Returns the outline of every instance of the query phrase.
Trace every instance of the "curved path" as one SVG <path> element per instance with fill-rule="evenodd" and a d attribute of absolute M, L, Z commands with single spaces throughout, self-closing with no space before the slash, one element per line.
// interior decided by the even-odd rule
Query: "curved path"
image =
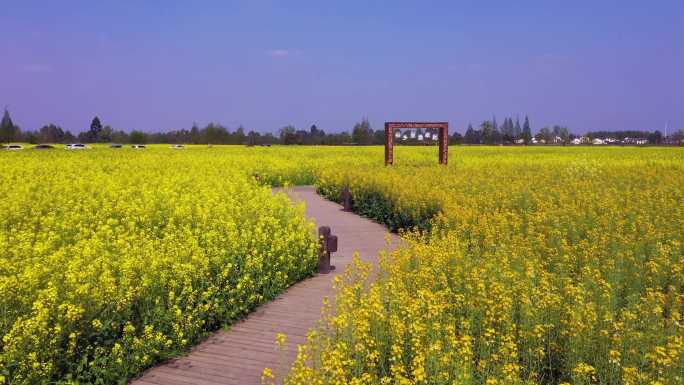
<path fill-rule="evenodd" d="M 245 319 L 234 324 L 229 329 L 219 331 L 191 350 L 187 356 L 171 360 L 147 371 L 139 378 L 130 383 L 134 385 L 199 385 L 238 384 L 243 385 L 260 384 L 262 371 L 266 367 L 284 370 L 290 367 L 296 356 L 296 345 L 305 342 L 306 334 L 320 318 L 321 305 L 324 297 L 333 298 L 332 280 L 336 274 L 341 273 L 350 262 L 354 252 L 358 251 L 362 260 L 375 262 L 379 251 L 386 249 L 385 239 L 387 228 L 355 214 L 343 211 L 341 206 L 319 196 L 311 186 L 274 191 L 283 191 L 294 201 L 303 201 L 306 206 L 306 215 L 316 222 L 317 226 L 330 225 L 333 234 L 338 235 L 338 252 L 333 254 L 331 261 L 337 268 L 332 274 L 319 275 L 296 284 L 272 301 L 259 307 Z M 275 350 L 275 338 L 277 333 L 285 333 L 288 338 L 285 356 Z M 392 246 L 396 245 L 399 238 L 391 233 Z"/>

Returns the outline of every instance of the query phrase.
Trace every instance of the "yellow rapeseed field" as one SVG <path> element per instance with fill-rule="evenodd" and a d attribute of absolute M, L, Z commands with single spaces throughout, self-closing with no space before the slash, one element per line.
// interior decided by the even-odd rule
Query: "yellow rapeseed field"
<path fill-rule="evenodd" d="M 63 150 L 8 152 L 0 153 L 0 379 L 0 384 L 84 383 L 103 384 L 120 383 L 155 362 L 183 350 L 209 332 L 245 315 L 251 308 L 276 296 L 291 284 L 315 272 L 318 248 L 311 223 L 304 219 L 302 207 L 294 207 L 284 195 L 273 196 L 269 187 L 261 187 L 248 169 L 257 156 L 235 155 L 230 148 L 189 148 L 179 152 L 160 146 L 143 150 L 98 148 L 77 153 Z"/>
<path fill-rule="evenodd" d="M 323 169 L 317 174 L 319 191 L 335 199 L 344 185 L 350 185 L 356 211 L 385 223 L 394 229 L 415 228 L 404 235 L 409 245 L 381 258 L 377 282 L 366 282 L 370 267 L 359 262 L 341 279 L 335 314 L 325 315 L 319 328 L 312 331 L 285 383 L 296 384 L 684 384 L 684 153 L 683 149 L 593 148 L 473 148 L 452 148 L 449 167 L 425 164 L 427 149 L 401 149 L 396 167 L 360 165 L 339 170 Z"/>
<path fill-rule="evenodd" d="M 150 145 L 146 150 L 96 148 L 78 153 L 61 150 L 0 152 L 0 384 L 120 383 L 158 361 L 186 349 L 214 329 L 229 324 L 315 270 L 317 243 L 301 208 L 269 190 L 271 185 L 314 184 L 323 195 L 336 200 L 345 184 L 351 188 L 354 210 L 403 233 L 407 245 L 381 257 L 380 266 L 372 267 L 359 261 L 337 281 L 339 292 L 334 308 L 325 306 L 320 326 L 312 331 L 285 383 L 292 384 L 684 384 L 684 149 L 667 148 L 451 147 L 449 166 L 436 166 L 436 148 L 397 147 L 394 167 L 384 168 L 382 147 L 295 147 L 189 146 L 182 150 Z M 371 268 L 379 270 L 375 282 L 367 279 Z"/>

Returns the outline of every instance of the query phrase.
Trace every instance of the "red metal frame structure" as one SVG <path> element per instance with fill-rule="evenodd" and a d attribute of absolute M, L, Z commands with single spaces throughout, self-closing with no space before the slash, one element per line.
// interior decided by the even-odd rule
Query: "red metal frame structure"
<path fill-rule="evenodd" d="M 439 163 L 446 165 L 447 163 L 448 147 L 448 122 L 385 122 L 385 165 L 393 165 L 393 151 L 394 131 L 398 129 L 439 129 Z"/>

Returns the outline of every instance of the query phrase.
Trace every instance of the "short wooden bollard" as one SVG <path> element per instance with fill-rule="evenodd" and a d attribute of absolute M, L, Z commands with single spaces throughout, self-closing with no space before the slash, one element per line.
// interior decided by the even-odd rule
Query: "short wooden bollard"
<path fill-rule="evenodd" d="M 318 231 L 320 246 L 318 266 L 318 273 L 323 274 L 328 274 L 330 271 L 336 268 L 330 264 L 330 254 L 337 251 L 337 246 L 338 240 L 336 235 L 332 235 L 330 227 L 326 226 L 321 226 Z"/>
<path fill-rule="evenodd" d="M 351 194 L 348 185 L 345 185 L 342 190 L 341 192 L 340 199 L 343 206 L 344 211 L 352 211 Z"/>

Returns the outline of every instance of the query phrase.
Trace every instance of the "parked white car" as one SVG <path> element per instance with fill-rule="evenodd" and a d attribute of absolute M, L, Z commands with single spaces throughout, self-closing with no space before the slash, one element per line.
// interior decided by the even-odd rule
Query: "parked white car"
<path fill-rule="evenodd" d="M 132 145 L 132 148 L 135 149 L 144 149 L 146 148 L 145 145 L 139 144 L 136 144 Z"/>
<path fill-rule="evenodd" d="M 15 144 L 9 144 L 11 145 L 4 146 L 3 149 L 8 150 L 22 150 L 23 148 L 23 146 Z"/>
<path fill-rule="evenodd" d="M 184 146 L 180 144 L 176 144 L 169 147 L 172 149 L 183 149 L 184 147 Z"/>
<path fill-rule="evenodd" d="M 89 148 L 85 145 L 80 143 L 74 143 L 72 144 L 67 144 L 65 147 L 65 149 L 70 150 L 83 150 Z"/>

